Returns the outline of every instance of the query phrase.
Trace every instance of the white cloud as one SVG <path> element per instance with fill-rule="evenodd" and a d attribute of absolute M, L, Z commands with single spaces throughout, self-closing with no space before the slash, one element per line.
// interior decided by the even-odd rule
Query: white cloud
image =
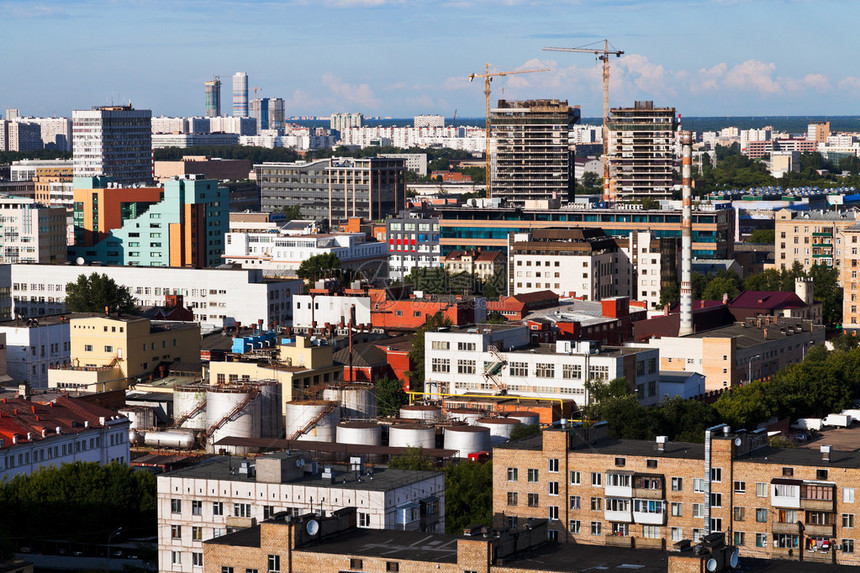
<path fill-rule="evenodd" d="M 695 93 L 718 90 L 718 81 L 722 80 L 728 68 L 727 63 L 720 63 L 708 69 L 703 68 L 698 71 L 696 79 L 690 84 L 690 90 Z"/>
<path fill-rule="evenodd" d="M 860 90 L 860 78 L 849 76 L 840 81 L 838 85 L 839 89 L 844 90 Z"/>
<path fill-rule="evenodd" d="M 812 90 L 822 92 L 832 89 L 832 86 L 828 78 L 822 74 L 808 74 L 802 78 L 797 79 L 793 78 L 786 78 L 785 83 L 786 89 L 790 91 L 799 91 Z"/>
<path fill-rule="evenodd" d="M 773 77 L 777 66 L 772 62 L 763 62 L 751 59 L 732 67 L 725 75 L 724 86 L 735 90 L 748 91 L 757 91 L 763 94 L 772 94 L 780 92 L 782 88 L 779 81 Z"/>
<path fill-rule="evenodd" d="M 330 73 L 327 73 L 322 76 L 322 83 L 336 96 L 338 101 L 345 103 L 356 104 L 368 108 L 375 108 L 379 106 L 381 102 L 374 94 L 373 91 L 368 84 L 362 84 L 356 85 L 345 82 L 340 78 Z"/>

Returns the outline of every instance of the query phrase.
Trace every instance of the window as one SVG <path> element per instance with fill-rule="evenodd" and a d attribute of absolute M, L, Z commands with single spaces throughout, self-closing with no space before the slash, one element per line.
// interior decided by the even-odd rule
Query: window
<path fill-rule="evenodd" d="M 660 538 L 660 527 L 655 525 L 643 525 L 643 530 L 642 534 L 643 538 L 657 539 Z"/>
<path fill-rule="evenodd" d="M 841 551 L 844 553 L 854 553 L 854 539 L 841 539 Z"/>
<path fill-rule="evenodd" d="M 198 515 L 196 516 L 202 515 L 202 503 L 204 502 L 197 500 L 192 500 L 192 515 Z"/>
<path fill-rule="evenodd" d="M 842 514 L 842 528 L 854 528 L 854 514 Z"/>
<path fill-rule="evenodd" d="M 769 511 L 765 508 L 757 508 L 756 511 L 756 522 L 763 523 L 767 522 L 767 511 Z"/>
<path fill-rule="evenodd" d="M 703 505 L 702 503 L 692 503 L 692 513 L 694 518 L 701 518 L 704 516 Z"/>
<path fill-rule="evenodd" d="M 234 503 L 234 517 L 251 517 L 251 508 L 250 504 Z"/>
<path fill-rule="evenodd" d="M 537 363 L 536 366 L 535 376 L 539 378 L 554 378 L 554 364 L 550 363 Z"/>
<path fill-rule="evenodd" d="M 620 457 L 616 457 L 615 459 L 614 457 L 614 465 L 617 467 L 623 467 L 627 464 L 625 458 Z M 615 476 L 609 476 L 610 479 Z"/>
<path fill-rule="evenodd" d="M 671 477 L 671 491 L 682 491 L 683 487 L 683 478 L 679 477 Z"/>
<path fill-rule="evenodd" d="M 854 488 L 849 488 L 845 487 L 847 488 L 843 488 L 843 503 L 854 503 Z"/>
<path fill-rule="evenodd" d="M 591 534 L 597 536 L 601 535 L 601 522 L 596 521 L 592 521 L 594 522 L 591 522 Z"/>
<path fill-rule="evenodd" d="M 226 566 L 222 566 L 221 569 L 221 573 L 234 573 L 234 568 L 232 567 Z"/>
<path fill-rule="evenodd" d="M 735 481 L 734 484 L 734 493 L 743 494 L 746 490 L 746 486 L 745 482 L 739 481 Z"/>
<path fill-rule="evenodd" d="M 195 541 L 202 541 L 202 532 L 203 528 L 202 527 L 192 526 L 192 540 Z"/>
<path fill-rule="evenodd" d="M 678 502 L 672 502 L 671 505 L 671 515 L 674 517 L 681 517 L 682 515 L 682 503 Z"/>
<path fill-rule="evenodd" d="M 569 529 L 571 534 L 577 534 L 581 533 L 581 521 L 577 520 L 571 520 L 569 523 Z"/>
<path fill-rule="evenodd" d="M 602 502 L 602 498 L 598 497 L 591 497 L 590 503 L 591 509 L 591 511 L 601 511 Z"/>
<path fill-rule="evenodd" d="M 700 478 L 694 478 L 693 481 L 693 489 L 694 493 L 703 493 L 704 491 L 704 479 Z"/>
<path fill-rule="evenodd" d="M 458 374 L 475 374 L 476 361 L 474 360 L 458 360 Z"/>
<path fill-rule="evenodd" d="M 654 459 L 646 459 L 646 466 L 649 468 L 653 469 L 657 468 L 658 464 L 658 460 Z"/>
<path fill-rule="evenodd" d="M 539 477 L 539 473 L 538 469 L 533 468 L 529 468 L 528 471 L 528 482 L 530 483 L 534 483 L 538 482 Z"/>
<path fill-rule="evenodd" d="M 558 539 L 558 530 L 549 529 L 547 533 L 548 535 L 548 539 L 551 541 L 557 541 Z M 478 572 L 474 572 L 472 573 L 476 573 Z"/>
<path fill-rule="evenodd" d="M 196 552 L 192 552 L 192 565 L 195 567 L 203 567 L 203 553 Z"/>
<path fill-rule="evenodd" d="M 599 472 L 592 472 L 591 475 L 591 485 L 594 486 L 601 486 L 602 484 L 602 474 Z"/>
<path fill-rule="evenodd" d="M 816 479 L 819 480 L 827 480 L 828 478 L 828 470 L 824 469 L 817 469 L 816 472 Z"/>
<path fill-rule="evenodd" d="M 739 507 L 735 506 L 733 509 L 733 517 L 734 521 L 744 521 L 745 515 L 745 507 Z"/>
<path fill-rule="evenodd" d="M 268 569 L 269 573 L 280 573 L 280 555 L 274 555 L 270 554 L 268 557 Z"/>
<path fill-rule="evenodd" d="M 783 467 L 782 470 L 782 476 L 785 477 L 793 477 L 793 468 L 789 467 Z"/>
<path fill-rule="evenodd" d="M 357 570 L 363 569 L 363 560 L 361 559 L 351 558 L 350 561 L 350 569 Z"/>
<path fill-rule="evenodd" d="M 767 548 L 767 533 L 756 533 L 755 547 L 760 548 Z"/>
<path fill-rule="evenodd" d="M 581 483 L 581 475 L 579 471 L 571 471 L 570 474 L 570 483 L 573 485 L 580 485 Z"/>
<path fill-rule="evenodd" d="M 573 510 L 577 510 L 581 509 L 581 500 L 580 496 L 569 496 L 569 509 Z"/>
<path fill-rule="evenodd" d="M 582 365 L 576 364 L 563 364 L 562 369 L 563 379 L 581 379 L 582 375 Z"/>
<path fill-rule="evenodd" d="M 710 471 L 710 478 L 712 482 L 721 482 L 721 468 L 711 468 Z"/>
<path fill-rule="evenodd" d="M 223 503 L 224 502 L 213 502 L 213 515 L 216 516 L 221 516 L 224 514 Z"/>
<path fill-rule="evenodd" d="M 108 353 L 113 352 L 113 347 L 109 345 L 105 345 L 107 346 L 104 346 L 104 351 Z"/>
<path fill-rule="evenodd" d="M 767 487 L 767 483 L 757 482 L 756 485 L 756 497 L 767 497 L 767 493 L 768 489 Z"/>
<path fill-rule="evenodd" d="M 559 509 L 558 506 L 549 506 L 548 509 L 548 519 L 552 521 L 554 520 L 558 520 L 559 513 Z"/>
<path fill-rule="evenodd" d="M 692 533 L 693 533 L 692 538 L 693 542 L 696 543 L 700 541 L 701 541 L 703 534 L 703 530 L 699 528 L 693 528 Z"/>
<path fill-rule="evenodd" d="M 679 527 L 671 527 L 671 541 L 675 542 L 679 541 L 683 539 L 683 529 Z"/>
<path fill-rule="evenodd" d="M 743 546 L 744 544 L 745 532 L 735 531 L 733 533 L 733 539 L 734 545 L 739 546 Z"/>
<path fill-rule="evenodd" d="M 509 365 L 509 372 L 511 376 L 524 377 L 528 376 L 528 364 L 524 362 L 510 362 Z"/>
<path fill-rule="evenodd" d="M 181 525 L 171 525 L 171 539 L 181 539 Z"/>
<path fill-rule="evenodd" d="M 538 507 L 539 505 L 539 495 L 535 493 L 529 493 L 528 496 L 528 506 L 531 507 Z"/>
<path fill-rule="evenodd" d="M 181 552 L 177 551 L 172 551 L 171 554 L 171 561 L 173 565 L 181 565 Z"/>
<path fill-rule="evenodd" d="M 517 506 L 518 496 L 517 492 L 507 492 L 507 505 L 510 506 Z"/>
<path fill-rule="evenodd" d="M 84 346 L 85 351 L 90 352 L 94 351 L 93 350 L 93 346 L 88 344 Z"/>
<path fill-rule="evenodd" d="M 171 499 L 171 513 L 181 513 L 181 500 L 177 499 Z"/>
<path fill-rule="evenodd" d="M 445 358 L 431 358 L 431 368 L 432 372 L 445 373 L 450 372 L 450 360 Z"/>
<path fill-rule="evenodd" d="M 450 344 L 448 341 L 443 341 L 433 340 L 431 346 L 433 350 L 449 350 Z"/>
<path fill-rule="evenodd" d="M 607 475 L 606 485 L 614 487 L 630 487 L 630 480 L 631 476 L 627 474 L 612 473 Z M 616 458 L 616 466 L 619 459 L 623 460 L 623 458 Z"/>
<path fill-rule="evenodd" d="M 559 460 L 557 459 L 549 459 L 548 462 L 548 471 L 552 473 L 558 473 L 559 469 Z"/>
<path fill-rule="evenodd" d="M 555 496 L 559 495 L 559 483 L 554 481 L 552 482 L 548 482 L 548 491 L 549 495 L 551 495 Z"/>
<path fill-rule="evenodd" d="M 713 507 L 722 507 L 722 493 L 710 493 L 710 505 Z"/>
<path fill-rule="evenodd" d="M 358 514 L 359 527 L 370 527 L 370 513 L 360 512 Z"/>
<path fill-rule="evenodd" d="M 508 469 L 507 467 L 507 477 L 508 481 L 514 481 L 514 482 L 518 480 L 518 468 L 513 468 L 509 467 Z"/>

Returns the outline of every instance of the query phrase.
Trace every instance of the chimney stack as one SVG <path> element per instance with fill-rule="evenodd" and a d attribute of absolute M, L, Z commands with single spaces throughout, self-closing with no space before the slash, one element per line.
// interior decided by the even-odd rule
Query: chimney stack
<path fill-rule="evenodd" d="M 692 204 L 691 189 L 691 167 L 692 135 L 690 131 L 681 131 L 682 157 L 682 246 L 680 300 L 680 321 L 679 336 L 685 336 L 693 334 L 692 312 L 692 287 L 691 283 L 692 267 L 692 223 L 691 208 Z"/>
<path fill-rule="evenodd" d="M 822 455 L 822 462 L 830 462 L 830 460 L 832 449 L 832 445 L 820 445 L 820 451 Z"/>

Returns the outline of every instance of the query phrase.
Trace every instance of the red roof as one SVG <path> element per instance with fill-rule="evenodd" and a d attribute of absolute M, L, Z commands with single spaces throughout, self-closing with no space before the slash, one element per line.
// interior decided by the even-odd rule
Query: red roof
<path fill-rule="evenodd" d="M 790 308 L 803 308 L 808 305 L 793 292 L 771 291 L 744 291 L 728 304 L 730 308 L 746 308 L 768 310 L 774 310 Z"/>

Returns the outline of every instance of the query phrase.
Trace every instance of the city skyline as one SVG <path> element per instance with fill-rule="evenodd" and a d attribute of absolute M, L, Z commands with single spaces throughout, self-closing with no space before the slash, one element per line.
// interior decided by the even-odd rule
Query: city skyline
<path fill-rule="evenodd" d="M 334 0 L 321 3 L 228 1 L 200 2 L 140 1 L 121 5 L 99 0 L 44 1 L 40 3 L 0 2 L 8 27 L 5 39 L 8 57 L 0 68 L 5 78 L 24 78 L 0 85 L 0 109 L 19 108 L 22 114 L 71 116 L 71 110 L 131 101 L 136 108 L 151 109 L 154 115 L 204 115 L 204 82 L 219 74 L 222 80 L 222 101 L 231 101 L 230 78 L 238 71 L 247 72 L 250 98 L 256 85 L 262 97 L 285 99 L 285 115 L 323 115 L 344 110 L 399 118 L 427 112 L 473 118 L 483 115 L 482 86 L 468 82 L 468 73 L 481 72 L 488 61 L 499 71 L 548 66 L 553 71 L 497 79 L 493 85 L 493 106 L 497 99 L 561 98 L 581 107 L 583 118 L 601 115 L 600 69 L 589 55 L 542 52 L 545 46 L 577 47 L 606 38 L 626 55 L 612 61 L 611 105 L 630 106 L 636 100 L 652 100 L 689 116 L 850 114 L 860 75 L 846 65 L 851 52 L 852 24 L 860 8 L 846 0 L 745 2 L 730 0 L 677 1 L 529 2 L 510 0 L 501 5 L 487 1 L 415 2 L 407 0 Z"/>

